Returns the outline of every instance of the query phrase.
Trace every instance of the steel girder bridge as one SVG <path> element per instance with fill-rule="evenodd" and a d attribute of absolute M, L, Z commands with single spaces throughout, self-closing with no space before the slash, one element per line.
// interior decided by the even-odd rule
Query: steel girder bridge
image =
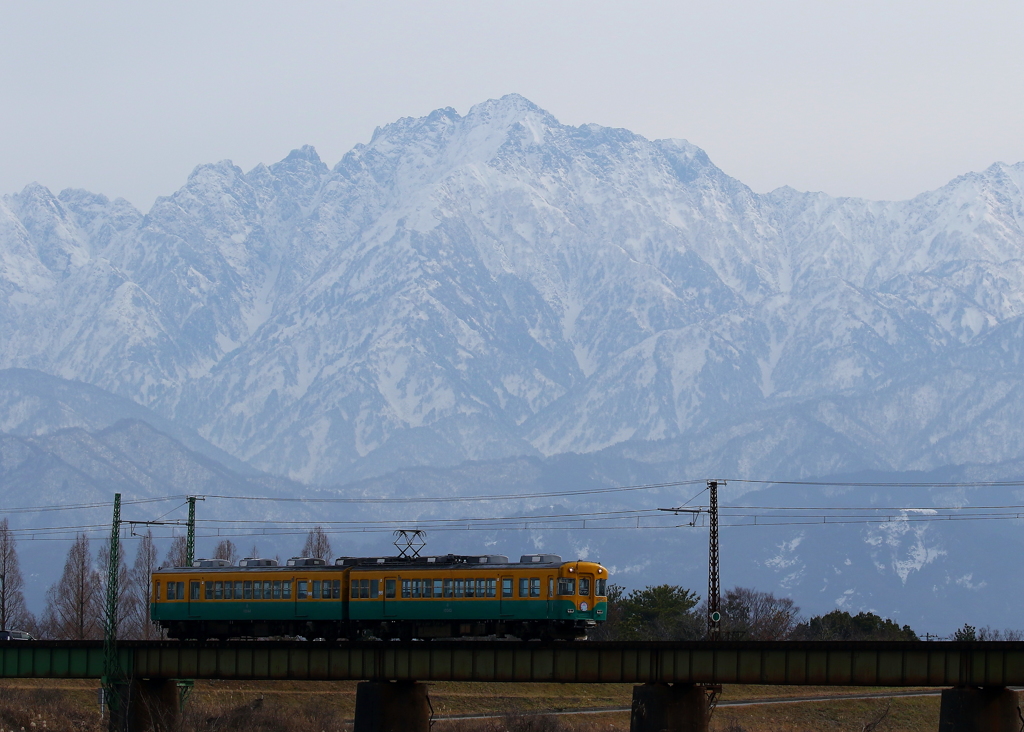
<path fill-rule="evenodd" d="M 170 729 L 177 721 L 181 680 L 210 679 L 257 680 L 358 680 L 356 732 L 387 730 L 427 730 L 430 714 L 423 681 L 610 683 L 635 683 L 631 730 L 706 730 L 709 716 L 708 690 L 728 684 L 945 687 L 939 730 L 1020 730 L 1024 721 L 1013 686 L 1024 686 L 1024 642 L 604 642 L 471 641 L 302 643 L 294 641 L 156 642 L 120 641 L 116 650 L 123 675 L 120 685 L 124 705 L 110 726 L 118 730 Z M 104 642 L 37 641 L 4 643 L 0 648 L 0 678 L 100 678 L 104 672 Z"/>

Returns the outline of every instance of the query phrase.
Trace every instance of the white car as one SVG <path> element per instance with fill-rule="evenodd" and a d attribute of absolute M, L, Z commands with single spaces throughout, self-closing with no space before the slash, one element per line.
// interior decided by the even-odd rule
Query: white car
<path fill-rule="evenodd" d="M 0 641 L 28 641 L 35 640 L 33 636 L 28 632 L 13 630 L 2 630 L 0 633 Z"/>

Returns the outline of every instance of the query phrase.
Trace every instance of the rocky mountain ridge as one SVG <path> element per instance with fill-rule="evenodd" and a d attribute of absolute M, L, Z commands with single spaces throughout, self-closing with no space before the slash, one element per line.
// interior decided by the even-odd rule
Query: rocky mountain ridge
<path fill-rule="evenodd" d="M 780 189 L 761 196 L 719 170 L 698 147 L 679 140 L 649 141 L 628 131 L 591 125 L 568 127 L 520 96 L 480 103 L 463 117 L 450 108 L 382 127 L 330 169 L 307 147 L 245 173 L 228 162 L 197 167 L 184 187 L 142 215 L 126 203 L 81 191 L 50 192 L 34 184 L 0 202 L 0 367 L 32 369 L 94 385 L 144 405 L 260 469 L 310 483 L 338 483 L 412 466 L 451 466 L 463 461 L 608 450 L 643 458 L 674 451 L 681 478 L 713 474 L 781 478 L 866 469 L 902 470 L 1021 459 L 1020 327 L 1024 303 L 1024 165 L 997 164 L 904 202 L 874 202 Z"/>

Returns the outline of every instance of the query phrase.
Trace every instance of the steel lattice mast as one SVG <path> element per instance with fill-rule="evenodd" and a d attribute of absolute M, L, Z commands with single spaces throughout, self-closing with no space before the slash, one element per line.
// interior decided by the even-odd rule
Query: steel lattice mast
<path fill-rule="evenodd" d="M 196 495 L 187 496 L 189 508 L 187 528 L 186 549 L 186 566 L 191 567 L 194 562 L 195 540 L 195 508 L 197 497 Z"/>
<path fill-rule="evenodd" d="M 721 624 L 719 566 L 719 537 L 718 514 L 718 481 L 709 480 L 707 484 L 710 493 L 709 508 L 709 578 L 707 602 L 708 613 L 707 620 L 707 630 L 709 640 L 720 640 Z"/>
<path fill-rule="evenodd" d="M 121 518 L 120 514 L 121 494 L 117 492 L 114 496 L 113 515 L 109 549 L 107 587 L 105 606 L 104 645 L 104 674 L 102 680 L 102 687 L 104 691 L 104 698 L 110 710 L 111 728 L 120 711 L 122 699 L 119 693 L 123 675 L 118 656 L 117 647 L 120 554 L 119 539 Z"/>

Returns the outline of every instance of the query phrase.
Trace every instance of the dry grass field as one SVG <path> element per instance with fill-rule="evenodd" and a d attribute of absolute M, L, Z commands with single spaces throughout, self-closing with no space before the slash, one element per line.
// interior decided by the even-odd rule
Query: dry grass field
<path fill-rule="evenodd" d="M 434 729 L 439 732 L 625 732 L 629 727 L 629 712 L 600 710 L 629 708 L 633 686 L 622 684 L 543 684 L 431 683 L 430 698 L 436 717 Z M 834 699 L 766 705 L 719 706 L 710 725 L 713 732 L 932 732 L 938 728 L 939 700 L 938 696 L 850 699 L 841 696 L 882 690 L 826 687 L 727 686 L 723 691 L 722 701 L 795 698 L 831 695 Z M 281 732 L 318 730 L 322 732 L 350 731 L 355 703 L 356 682 L 250 682 L 212 681 L 197 682 L 182 720 L 181 732 Z M 0 680 L 0 732 L 100 732 L 106 727 L 97 707 L 97 682 L 67 681 Z M 472 719 L 444 718 L 462 715 L 485 717 Z"/>

